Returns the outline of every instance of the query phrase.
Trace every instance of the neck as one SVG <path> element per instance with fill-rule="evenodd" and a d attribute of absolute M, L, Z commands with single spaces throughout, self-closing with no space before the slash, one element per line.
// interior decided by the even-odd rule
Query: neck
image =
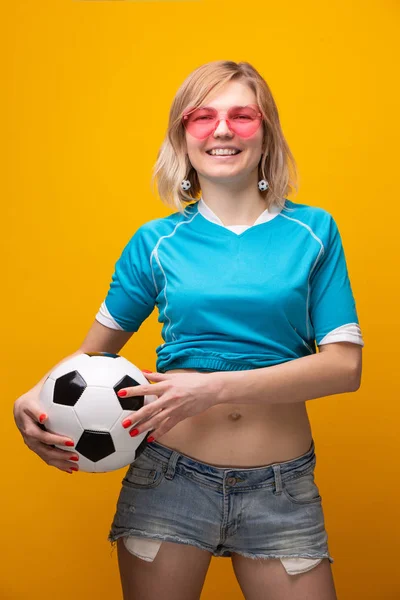
<path fill-rule="evenodd" d="M 251 188 L 247 185 L 243 188 L 236 182 L 231 185 L 224 183 L 219 185 L 209 181 L 201 181 L 202 198 L 205 203 L 221 220 L 225 226 L 240 225 L 253 225 L 257 219 L 268 207 L 267 201 L 257 188 L 257 182 L 253 182 Z"/>

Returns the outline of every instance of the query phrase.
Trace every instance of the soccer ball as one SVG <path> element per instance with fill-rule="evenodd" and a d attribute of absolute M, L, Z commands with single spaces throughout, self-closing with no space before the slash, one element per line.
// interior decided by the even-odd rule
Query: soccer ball
<path fill-rule="evenodd" d="M 122 421 L 130 414 L 158 398 L 154 395 L 136 396 L 124 398 L 119 398 L 116 393 L 121 389 L 149 383 L 140 369 L 120 355 L 103 352 L 86 352 L 65 361 L 51 372 L 41 388 L 39 400 L 48 417 L 42 428 L 53 433 L 70 437 L 75 442 L 75 447 L 69 449 L 79 454 L 79 471 L 96 473 L 112 471 L 127 466 L 140 456 L 147 444 L 146 437 L 149 431 L 144 431 L 136 437 L 130 437 L 128 429 L 123 428 Z M 66 450 L 66 446 L 56 445 L 56 447 Z"/>

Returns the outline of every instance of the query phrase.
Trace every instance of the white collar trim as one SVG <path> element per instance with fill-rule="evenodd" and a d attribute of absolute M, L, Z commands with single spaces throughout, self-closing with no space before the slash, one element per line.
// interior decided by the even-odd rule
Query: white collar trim
<path fill-rule="evenodd" d="M 253 227 L 259 224 L 264 223 L 274 218 L 281 212 L 281 208 L 274 205 L 270 209 L 265 209 L 253 224 L 254 225 L 241 225 L 225 226 L 220 219 L 205 202 L 201 196 L 198 202 L 198 210 L 202 215 L 206 219 L 223 227 L 237 233 L 241 233 L 250 227 Z"/>

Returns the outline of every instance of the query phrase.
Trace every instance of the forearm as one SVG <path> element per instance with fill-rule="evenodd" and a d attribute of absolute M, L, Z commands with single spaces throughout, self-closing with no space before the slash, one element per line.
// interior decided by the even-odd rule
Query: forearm
<path fill-rule="evenodd" d="M 352 369 L 338 356 L 333 356 L 328 353 L 318 353 L 269 367 L 243 371 L 234 371 L 213 373 L 219 377 L 216 403 L 221 404 L 229 403 L 252 404 L 265 403 L 269 404 L 302 402 L 313 399 L 347 392 L 356 391 L 359 387 L 359 382 L 356 370 Z"/>

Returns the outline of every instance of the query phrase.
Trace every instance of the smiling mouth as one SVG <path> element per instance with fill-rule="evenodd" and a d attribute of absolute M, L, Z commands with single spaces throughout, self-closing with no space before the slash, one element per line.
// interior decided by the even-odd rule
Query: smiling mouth
<path fill-rule="evenodd" d="M 206 151 L 206 154 L 211 157 L 214 158 L 222 159 L 233 158 L 238 156 L 243 152 L 241 151 L 240 151 L 235 154 L 212 154 Z"/>

